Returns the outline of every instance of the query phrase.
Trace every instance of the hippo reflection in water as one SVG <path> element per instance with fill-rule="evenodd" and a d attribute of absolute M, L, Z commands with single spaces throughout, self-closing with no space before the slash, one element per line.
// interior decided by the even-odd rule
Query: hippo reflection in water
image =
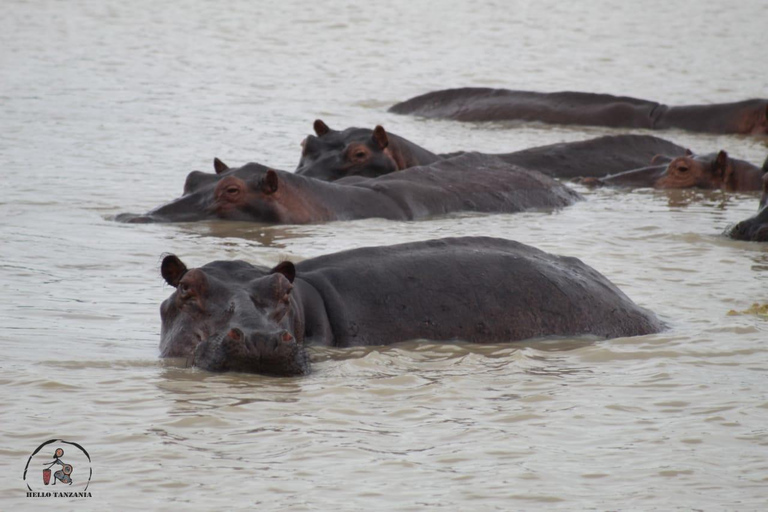
<path fill-rule="evenodd" d="M 675 128 L 697 132 L 763 135 L 768 134 L 768 99 L 753 99 L 730 103 L 702 105 L 670 106 L 637 98 L 578 92 L 561 92 L 547 93 L 485 88 L 462 88 L 431 92 L 394 105 L 388 111 L 400 114 L 408 114 L 431 118 L 444 118 L 462 121 L 485 121 L 518 120 L 548 123 L 655 129 Z"/>
<path fill-rule="evenodd" d="M 314 127 L 317 136 L 310 135 L 302 143 L 302 154 L 296 174 L 329 181 L 353 177 L 376 177 L 416 166 L 431 164 L 443 159 L 458 156 L 464 152 L 438 155 L 379 126 L 372 130 L 352 127 L 339 131 L 331 129 L 321 120 L 315 120 Z M 617 135 L 600 137 L 581 141 L 546 145 L 514 152 L 493 155 L 508 163 L 560 178 L 598 177 L 647 166 L 655 155 L 683 156 L 686 148 L 663 139 L 647 135 Z"/>
<path fill-rule="evenodd" d="M 763 176 L 768 166 L 768 158 L 761 169 L 746 161 L 732 158 L 724 151 L 715 154 L 695 155 L 688 150 L 686 156 L 674 157 L 657 156 L 652 163 L 657 164 L 616 174 L 602 178 L 586 178 L 579 181 L 584 184 L 590 186 L 643 187 L 662 189 L 697 188 L 706 189 L 720 189 L 733 192 L 748 192 L 761 190 L 763 186 Z"/>
<path fill-rule="evenodd" d="M 364 179 L 358 183 L 331 183 L 283 171 L 277 171 L 255 163 L 231 169 L 216 161 L 216 175 L 195 171 L 187 175 L 183 196 L 144 215 L 120 214 L 115 220 L 127 222 L 186 222 L 213 219 L 251 221 L 275 224 L 299 224 L 368 218 L 411 220 L 457 212 L 512 213 L 533 209 L 549 209 L 567 206 L 582 198 L 578 193 L 548 176 L 516 167 L 492 156 L 468 153 L 459 156 L 372 179 Z"/>
<path fill-rule="evenodd" d="M 768 170 L 763 177 L 763 190 L 758 209 L 758 213 L 754 216 L 738 223 L 732 228 L 727 231 L 727 235 L 735 239 L 740 240 L 760 242 L 768 242 Z M 768 167 L 768 159 L 765 166 Z"/>
<path fill-rule="evenodd" d="M 162 323 L 160 349 L 161 357 L 187 357 L 195 366 L 212 371 L 235 371 L 287 376 L 307 374 L 310 369 L 306 347 L 313 345 L 336 347 L 375 346 L 417 339 L 437 341 L 461 340 L 476 343 L 496 343 L 555 336 L 590 336 L 609 338 L 650 334 L 660 331 L 664 325 L 650 312 L 636 305 L 606 278 L 577 259 L 552 255 L 513 241 L 482 237 L 467 237 L 351 250 L 306 260 L 294 265 L 286 261 L 271 269 L 239 261 L 217 261 L 189 270 L 176 255 L 165 256 L 161 269 L 164 280 L 176 290 L 161 306 Z"/>

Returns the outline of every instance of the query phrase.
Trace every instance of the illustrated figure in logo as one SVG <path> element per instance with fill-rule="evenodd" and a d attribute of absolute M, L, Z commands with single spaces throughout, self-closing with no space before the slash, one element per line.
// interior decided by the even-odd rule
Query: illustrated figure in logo
<path fill-rule="evenodd" d="M 48 465 L 48 468 L 43 470 L 43 480 L 45 485 L 49 484 L 51 473 L 51 467 L 57 464 L 61 465 L 62 469 L 55 472 L 54 475 L 54 482 L 50 485 L 55 485 L 57 480 L 63 483 L 71 485 L 72 483 L 71 473 L 73 472 L 73 466 L 69 464 L 65 464 L 61 459 L 63 456 L 64 452 L 62 448 L 57 448 L 53 456 L 54 461 Z"/>

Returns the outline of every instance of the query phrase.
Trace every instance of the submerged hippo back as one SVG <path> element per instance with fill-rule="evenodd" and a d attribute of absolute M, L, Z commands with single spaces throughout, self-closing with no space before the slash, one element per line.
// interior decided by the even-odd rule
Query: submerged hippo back
<path fill-rule="evenodd" d="M 462 121 L 486 121 L 519 120 L 559 124 L 575 124 L 620 127 L 653 128 L 655 116 L 664 108 L 657 103 L 629 97 L 567 91 L 550 93 L 484 88 L 461 88 L 431 92 L 397 104 L 389 109 L 393 113 L 414 115 L 433 118 L 444 118 Z"/>
<path fill-rule="evenodd" d="M 658 137 L 646 135 L 618 135 L 616 136 L 604 136 L 583 141 L 547 145 L 496 156 L 506 162 L 541 172 L 548 175 L 560 178 L 591 177 L 601 177 L 633 169 L 649 166 L 654 156 L 659 155 L 674 157 L 685 155 L 687 149 L 672 142 Z"/>
<path fill-rule="evenodd" d="M 412 339 L 449 340 L 456 339 L 474 342 L 506 342 L 538 337 L 592 335 L 604 338 L 649 334 L 661 330 L 662 325 L 653 314 L 636 305 L 602 275 L 577 259 L 552 255 L 514 241 L 482 237 L 452 238 L 407 244 L 351 250 L 308 260 L 297 265 L 297 276 L 313 285 L 322 296 L 337 346 L 376 345 Z"/>
<path fill-rule="evenodd" d="M 509 164 L 494 156 L 475 153 L 465 153 L 456 157 L 439 161 L 426 166 L 415 167 L 357 184 L 357 187 L 368 188 L 386 196 L 399 205 L 411 219 L 464 211 L 491 213 L 511 213 L 534 209 L 544 209 L 559 208 L 570 205 L 582 198 L 578 193 L 550 177 L 540 173 Z"/>

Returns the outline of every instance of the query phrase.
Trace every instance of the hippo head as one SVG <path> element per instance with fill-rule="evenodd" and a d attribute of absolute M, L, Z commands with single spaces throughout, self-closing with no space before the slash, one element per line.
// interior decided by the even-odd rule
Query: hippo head
<path fill-rule="evenodd" d="M 691 188 L 714 189 L 722 188 L 732 190 L 736 188 L 734 168 L 728 155 L 724 150 L 716 154 L 700 155 L 695 155 L 687 151 L 685 156 L 673 158 L 667 165 L 666 172 L 655 182 L 654 187 L 663 189 L 680 188 Z M 658 157 L 654 157 L 654 161 L 658 161 Z"/>
<path fill-rule="evenodd" d="M 143 215 L 121 214 L 116 217 L 117 221 L 137 223 L 158 222 L 188 222 L 213 219 L 240 220 L 273 223 L 281 222 L 287 211 L 281 204 L 278 192 L 281 175 L 289 174 L 282 171 L 275 171 L 256 163 L 250 163 L 238 168 L 231 168 L 216 158 L 214 162 L 215 173 L 208 173 L 193 171 L 186 178 L 182 196 Z"/>
<path fill-rule="evenodd" d="M 303 344 L 303 330 L 295 312 L 296 306 L 291 294 L 296 271 L 292 263 L 284 262 L 272 269 L 260 268 L 241 261 L 217 261 L 199 268 L 189 269 L 176 255 L 167 255 L 161 265 L 162 275 L 166 282 L 175 288 L 175 292 L 163 302 L 160 309 L 162 322 L 160 347 L 161 357 L 188 357 L 194 366 L 211 371 L 233 371 L 285 376 L 302 375 L 309 372 L 309 359 Z"/>
<path fill-rule="evenodd" d="M 315 120 L 314 127 L 317 136 L 308 136 L 302 143 L 302 155 L 295 174 L 297 174 L 328 181 L 334 181 L 348 176 L 375 177 L 397 171 L 403 168 L 395 153 L 391 151 L 389 136 L 382 126 L 376 126 L 373 130 L 358 128 L 349 128 L 343 131 L 331 130 L 322 120 Z"/>

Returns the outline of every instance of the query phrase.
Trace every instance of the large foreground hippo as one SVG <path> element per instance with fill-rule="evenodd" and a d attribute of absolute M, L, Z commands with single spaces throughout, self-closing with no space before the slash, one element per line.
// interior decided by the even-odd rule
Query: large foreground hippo
<path fill-rule="evenodd" d="M 747 134 L 768 134 L 768 99 L 755 99 L 731 103 L 671 107 L 655 102 L 628 97 L 578 92 L 563 92 L 547 93 L 486 88 L 461 88 L 431 92 L 394 105 L 388 111 L 400 114 L 408 114 L 432 118 L 444 118 L 462 121 L 489 121 L 512 120 L 536 121 L 553 124 L 570 124 L 653 129 L 677 128 L 697 132 Z"/>
<path fill-rule="evenodd" d="M 296 263 L 284 262 L 271 269 L 239 261 L 218 261 L 190 270 L 173 254 L 162 261 L 162 276 L 176 290 L 161 306 L 162 323 L 160 349 L 162 357 L 188 357 L 197 367 L 214 371 L 239 371 L 278 375 L 301 375 L 310 372 L 306 346 L 315 345 L 337 347 L 384 345 L 418 338 L 439 341 L 460 340 L 477 343 L 508 342 L 550 336 L 593 336 L 604 338 L 643 335 L 660 331 L 664 326 L 653 314 L 635 304 L 602 275 L 576 258 L 551 255 L 517 242 L 491 238 L 452 238 L 383 247 L 364 248 L 327 255 Z"/>
<path fill-rule="evenodd" d="M 464 152 L 438 155 L 408 140 L 386 131 L 381 125 L 372 130 L 360 128 L 348 128 L 342 131 L 333 130 L 320 120 L 316 120 L 314 126 L 317 136 L 308 136 L 302 144 L 303 150 L 296 174 L 332 181 L 350 177 L 375 177 L 416 166 L 430 164 L 442 159 L 458 156 Z M 685 154 L 686 148 L 657 137 L 645 135 L 619 135 L 600 137 L 583 141 L 546 145 L 514 152 L 494 155 L 509 163 L 559 178 L 600 177 L 648 165 L 655 155 L 681 156 Z"/>
<path fill-rule="evenodd" d="M 549 209 L 567 206 L 582 198 L 578 193 L 548 176 L 516 167 L 491 156 L 468 153 L 457 157 L 352 184 L 331 183 L 282 171 L 276 171 L 255 163 L 210 174 L 194 171 L 187 176 L 183 196 L 144 215 L 120 214 L 115 220 L 129 222 L 186 222 L 211 219 L 251 221 L 275 224 L 299 224 L 367 218 L 382 218 L 396 220 L 411 220 L 456 212 L 513 213 L 531 209 Z"/>
<path fill-rule="evenodd" d="M 762 242 L 768 242 L 768 171 L 763 177 L 763 192 L 758 209 L 758 213 L 754 216 L 738 223 L 732 228 L 727 231 L 727 235 L 735 239 L 740 240 Z M 766 160 L 766 166 L 768 169 L 768 160 Z"/>
<path fill-rule="evenodd" d="M 761 169 L 746 161 L 732 158 L 724 151 L 705 155 L 695 155 L 690 152 L 684 156 L 666 159 L 668 163 L 653 165 L 620 173 L 599 179 L 589 178 L 581 181 L 587 185 L 627 187 L 650 187 L 660 189 L 698 188 L 705 189 L 720 189 L 733 192 L 748 192 L 761 190 L 763 186 L 763 175 L 768 165 L 768 158 Z M 663 161 L 665 157 L 656 157 L 655 162 Z"/>

